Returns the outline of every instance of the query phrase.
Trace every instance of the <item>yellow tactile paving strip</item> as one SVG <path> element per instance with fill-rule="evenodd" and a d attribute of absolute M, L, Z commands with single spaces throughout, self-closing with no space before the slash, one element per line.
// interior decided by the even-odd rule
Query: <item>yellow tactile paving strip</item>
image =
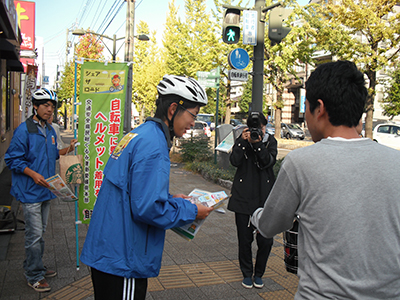
<path fill-rule="evenodd" d="M 202 263 L 179 265 L 167 266 L 163 266 L 158 277 L 149 279 L 148 288 L 149 292 L 183 288 L 209 286 L 207 285 L 225 284 L 233 282 L 240 282 L 242 279 L 242 275 L 238 266 L 238 260 L 231 261 L 222 261 Z M 272 253 L 275 254 L 270 257 L 268 261 L 268 266 L 263 277 L 264 279 L 269 278 L 281 286 L 283 290 L 259 293 L 262 298 L 271 300 L 276 299 L 293 299 L 295 293 L 297 289 L 298 280 L 297 276 L 286 271 L 283 261 L 283 247 L 278 246 L 273 248 Z M 87 276 L 51 294 L 43 299 L 52 300 L 81 300 L 94 293 L 90 276 Z M 279 237 L 275 239 L 278 241 Z"/>

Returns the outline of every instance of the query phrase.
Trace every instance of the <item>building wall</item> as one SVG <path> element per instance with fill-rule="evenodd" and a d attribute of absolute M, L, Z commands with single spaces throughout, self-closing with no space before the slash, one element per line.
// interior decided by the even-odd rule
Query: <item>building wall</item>
<path fill-rule="evenodd" d="M 5 167 L 4 156 L 10 144 L 15 128 L 17 128 L 20 123 L 20 97 L 21 93 L 20 88 L 20 73 L 16 72 L 8 72 L 6 68 L 6 60 L 0 58 L 0 85 L 1 89 L 0 98 L 0 105 L 3 117 L 5 115 L 5 122 L 0 122 L 0 131 L 1 135 L 0 139 L 0 174 Z M 6 111 L 3 113 L 4 107 Z M 5 79 L 5 84 L 2 83 Z M 2 89 L 5 85 L 5 90 Z"/>

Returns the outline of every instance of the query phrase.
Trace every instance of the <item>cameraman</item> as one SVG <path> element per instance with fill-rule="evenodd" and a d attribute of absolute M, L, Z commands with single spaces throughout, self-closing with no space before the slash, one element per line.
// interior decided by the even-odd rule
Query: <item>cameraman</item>
<path fill-rule="evenodd" d="M 237 168 L 232 187 L 230 201 L 229 199 L 228 210 L 235 212 L 235 217 L 239 246 L 239 261 L 241 270 L 244 278 L 242 284 L 246 288 L 253 288 L 253 281 L 256 288 L 262 288 L 264 285 L 262 279 L 273 242 L 273 238 L 265 238 L 256 232 L 256 239 L 258 248 L 254 270 L 253 269 L 252 250 L 251 246 L 254 238 L 254 227 L 250 222 L 250 217 L 257 208 L 262 207 L 270 192 L 275 181 L 273 167 L 276 161 L 277 151 L 277 141 L 272 135 L 266 134 L 266 127 L 267 121 L 264 115 L 258 112 L 252 112 L 247 119 L 247 124 L 248 128 L 244 129 L 242 133 L 235 142 L 230 157 L 231 164 Z"/>

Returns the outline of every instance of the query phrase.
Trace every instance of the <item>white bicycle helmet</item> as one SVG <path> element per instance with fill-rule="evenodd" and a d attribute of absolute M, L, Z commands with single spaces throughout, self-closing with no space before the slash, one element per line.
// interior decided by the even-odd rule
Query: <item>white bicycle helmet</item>
<path fill-rule="evenodd" d="M 40 89 L 35 91 L 32 96 L 32 101 L 34 104 L 37 103 L 43 103 L 48 101 L 52 101 L 56 107 L 57 103 L 57 96 L 55 92 L 51 90 L 43 88 Z"/>
<path fill-rule="evenodd" d="M 194 78 L 181 76 L 171 75 L 165 75 L 158 85 L 157 89 L 160 95 L 177 95 L 189 101 L 198 103 L 201 106 L 205 106 L 208 101 L 207 96 L 204 89 Z"/>

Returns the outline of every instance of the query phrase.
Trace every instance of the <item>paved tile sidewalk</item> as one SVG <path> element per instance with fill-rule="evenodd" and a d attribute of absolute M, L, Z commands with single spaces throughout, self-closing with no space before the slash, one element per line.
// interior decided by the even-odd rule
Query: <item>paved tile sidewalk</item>
<path fill-rule="evenodd" d="M 264 277 L 265 287 L 261 289 L 246 289 L 241 286 L 242 277 L 238 266 L 237 255 L 237 239 L 233 213 L 228 211 L 225 214 L 214 212 L 209 216 L 196 236 L 190 243 L 170 230 L 167 231 L 166 240 L 160 275 L 156 278 L 149 279 L 147 300 L 158 299 L 198 299 L 293 299 L 297 286 L 298 280 L 296 276 L 285 271 L 283 260 L 283 248 L 281 235 L 275 237 L 275 241 Z M 22 264 L 24 259 L 24 231 L 14 232 L 9 239 L 8 248 L 5 260 L 0 261 L 0 296 L 1 300 L 16 299 L 26 300 L 33 299 L 80 299 L 85 300 L 94 299 L 88 267 L 80 263 L 78 271 L 76 265 L 76 248 L 75 203 L 67 203 L 56 200 L 52 202 L 48 228 L 45 237 L 45 247 L 44 260 L 48 267 L 54 269 L 58 272 L 58 276 L 47 280 L 53 289 L 49 292 L 38 293 L 28 286 L 23 274 Z M 229 190 L 218 185 L 207 181 L 199 175 L 183 170 L 177 165 L 172 165 L 171 172 L 170 193 L 188 193 L 195 188 L 206 190 L 212 192 L 224 190 L 229 194 Z M 88 225 L 78 225 L 79 253 L 82 248 Z M 63 134 L 64 142 L 73 137 Z M 23 219 L 20 211 L 17 218 Z"/>

